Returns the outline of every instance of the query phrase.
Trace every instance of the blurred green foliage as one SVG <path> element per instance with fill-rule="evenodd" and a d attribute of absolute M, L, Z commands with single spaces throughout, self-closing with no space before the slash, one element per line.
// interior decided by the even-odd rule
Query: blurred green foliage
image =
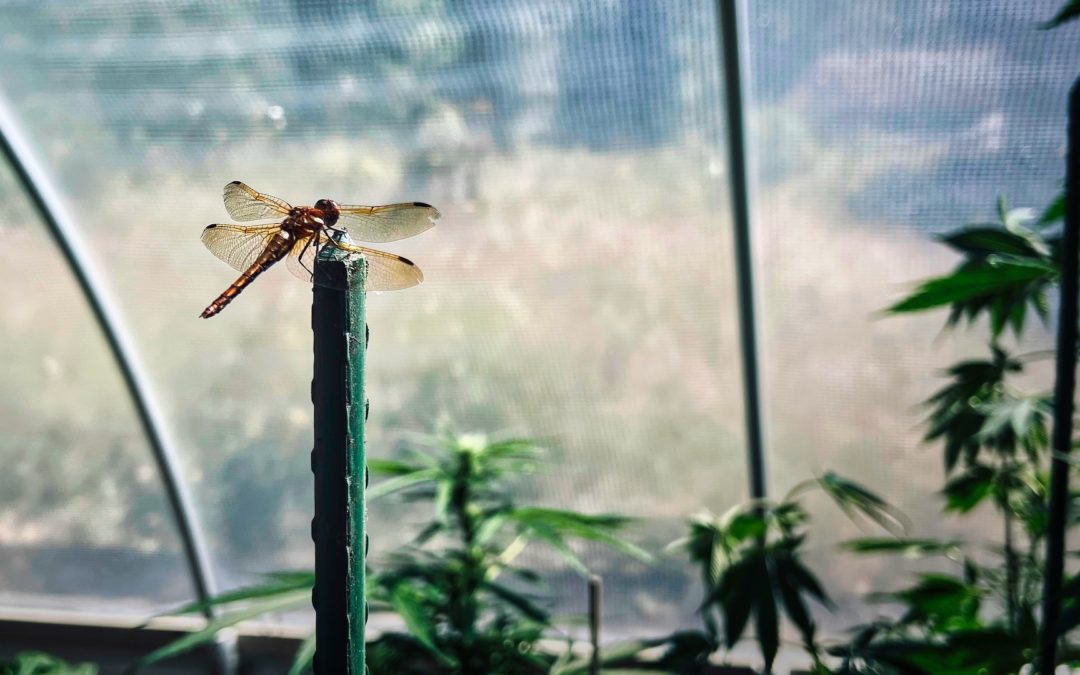
<path fill-rule="evenodd" d="M 829 646 L 827 653 L 841 660 L 836 673 L 873 673 L 881 675 L 916 673 L 1016 673 L 1033 659 L 1040 630 L 1037 617 L 1041 591 L 1050 451 L 1049 426 L 1054 404 L 1050 393 L 1026 391 L 1019 383 L 1030 363 L 1051 354 L 1019 354 L 1004 342 L 1009 327 L 1017 345 L 1022 344 L 1029 307 L 1044 321 L 1048 319 L 1048 297 L 1059 284 L 1060 232 L 1064 198 L 1060 196 L 1038 219 L 1030 209 L 1010 209 L 999 199 L 997 223 L 964 226 L 939 238 L 962 257 L 954 272 L 922 283 L 912 294 L 889 309 L 895 314 L 948 307 L 947 327 L 955 327 L 961 319 L 989 330 L 988 358 L 963 360 L 944 371 L 947 383 L 928 398 L 925 442 L 942 444 L 945 483 L 941 492 L 946 513 L 971 514 L 985 503 L 997 513 L 1002 537 L 990 547 L 989 561 L 973 542 L 926 539 L 863 539 L 847 542 L 846 549 L 863 554 L 896 554 L 945 560 L 953 569 L 920 574 L 912 586 L 870 596 L 874 600 L 903 608 L 899 616 L 856 627 L 850 641 Z M 1075 665 L 1076 650 L 1065 646 L 1061 662 Z"/>
<path fill-rule="evenodd" d="M 22 652 L 17 654 L 9 661 L 0 662 L 0 675 L 97 675 L 98 669 L 95 665 L 86 663 L 72 665 L 49 654 L 37 652 Z"/>
<path fill-rule="evenodd" d="M 541 573 L 520 562 L 522 554 L 533 545 L 546 546 L 586 577 L 588 570 L 574 549 L 577 541 L 598 542 L 645 564 L 651 555 L 616 536 L 630 519 L 612 514 L 589 515 L 572 511 L 519 505 L 515 484 L 533 473 L 544 460 L 545 449 L 528 439 L 493 440 L 482 434 L 441 434 L 423 438 L 400 460 L 369 460 L 369 471 L 386 479 L 369 488 L 370 500 L 393 495 L 431 508 L 429 520 L 412 542 L 368 569 L 368 598 L 371 612 L 392 612 L 401 619 L 407 632 L 386 631 L 368 645 L 368 662 L 375 672 L 487 675 L 549 672 L 557 663 L 555 655 L 537 649 L 537 642 L 555 628 Z M 175 613 L 194 614 L 209 605 L 226 609 L 205 627 L 143 657 L 135 669 L 165 660 L 213 640 L 219 631 L 260 615 L 309 604 L 314 574 L 308 571 L 267 574 L 263 582 L 220 595 L 208 603 L 191 603 Z M 315 644 L 310 638 L 296 655 L 292 673 L 308 671 Z M 558 661 L 560 672 L 574 672 L 573 659 Z"/>

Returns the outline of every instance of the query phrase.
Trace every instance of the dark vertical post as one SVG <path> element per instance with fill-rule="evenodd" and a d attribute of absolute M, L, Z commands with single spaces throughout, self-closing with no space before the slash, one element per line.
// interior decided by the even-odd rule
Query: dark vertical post
<path fill-rule="evenodd" d="M 1065 523 L 1067 518 L 1069 458 L 1072 440 L 1078 329 L 1078 252 L 1080 248 L 1080 78 L 1070 92 L 1069 111 L 1064 234 L 1061 246 L 1061 297 L 1057 337 L 1053 432 L 1048 527 L 1043 595 L 1043 624 L 1042 641 L 1038 663 L 1040 672 L 1047 674 L 1054 672 L 1058 634 L 1057 625 L 1061 602 L 1060 595 L 1064 565 Z"/>
<path fill-rule="evenodd" d="M 735 242 L 735 256 L 740 332 L 750 491 L 753 498 L 766 497 L 766 483 L 764 457 L 764 439 L 761 411 L 753 270 L 753 258 L 750 225 L 749 187 L 743 104 L 743 77 L 741 53 L 742 37 L 740 32 L 737 11 L 737 0 L 716 0 L 723 62 L 731 196 Z"/>
<path fill-rule="evenodd" d="M 365 610 L 364 577 L 365 460 L 364 451 L 364 349 L 366 341 L 364 313 L 364 260 L 353 261 L 325 260 L 316 261 L 312 322 L 314 337 L 314 377 L 312 383 L 315 435 L 312 463 L 314 478 L 315 515 L 312 524 L 312 536 L 315 543 L 315 585 L 312 599 L 316 614 L 316 640 L 315 671 L 320 675 L 364 675 L 364 630 Z"/>
<path fill-rule="evenodd" d="M 600 636 L 602 625 L 602 579 L 596 575 L 589 577 L 588 586 L 588 591 L 590 638 L 592 650 L 589 675 L 599 675 L 601 667 Z"/>

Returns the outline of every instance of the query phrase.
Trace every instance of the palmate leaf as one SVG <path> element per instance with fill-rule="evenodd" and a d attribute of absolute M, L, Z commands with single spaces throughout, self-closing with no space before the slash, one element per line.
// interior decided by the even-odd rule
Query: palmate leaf
<path fill-rule="evenodd" d="M 634 519 L 610 514 L 583 514 L 571 511 L 534 507 L 518 507 L 505 512 L 506 518 L 520 526 L 523 535 L 543 533 L 543 540 L 550 542 L 553 537 L 561 540 L 565 537 L 570 537 L 594 541 L 601 543 L 643 562 L 650 562 L 653 558 L 648 552 L 614 535 L 615 531 L 630 523 Z"/>
<path fill-rule="evenodd" d="M 968 465 L 976 460 L 982 447 L 990 439 L 983 433 L 987 420 L 995 404 L 1002 400 L 1006 374 L 1022 371 L 1022 364 L 996 345 L 991 345 L 992 356 L 988 359 L 969 360 L 961 362 L 948 369 L 947 374 L 952 380 L 925 401 L 931 410 L 924 442 L 944 441 L 946 474 L 951 473 L 962 457 Z"/>
<path fill-rule="evenodd" d="M 1000 293 L 1026 289 L 1031 282 L 1048 280 L 1056 271 L 1047 265 L 1021 264 L 1015 261 L 1001 261 L 992 266 L 962 267 L 951 274 L 931 279 L 921 284 L 912 295 L 890 307 L 888 311 L 895 313 L 922 311 L 960 302 L 969 301 Z"/>
<path fill-rule="evenodd" d="M 912 294 L 889 308 L 889 313 L 909 313 L 951 306 L 948 325 L 954 325 L 963 318 L 972 321 L 985 312 L 989 315 L 993 336 L 998 337 L 1008 325 L 1018 333 L 1022 330 L 1029 304 L 1042 316 L 1045 290 L 1056 277 L 1056 269 L 1048 261 L 1016 258 L 1003 259 L 993 258 L 987 261 L 963 265 L 950 274 L 923 282 Z"/>
<path fill-rule="evenodd" d="M 723 618 L 725 644 L 731 649 L 741 638 L 752 613 L 754 618 L 756 637 L 767 665 L 771 666 L 777 652 L 779 641 L 779 620 L 778 611 L 781 604 L 798 629 L 811 653 L 815 652 L 815 626 L 804 598 L 808 595 L 830 608 L 832 603 L 815 577 L 799 560 L 797 550 L 803 539 L 798 538 L 764 546 L 759 543 L 735 562 L 725 568 L 715 587 L 707 596 L 701 609 L 703 613 L 715 606 Z"/>
<path fill-rule="evenodd" d="M 973 321 L 983 314 L 987 315 L 995 339 L 1010 326 L 1018 336 L 1023 330 L 1029 307 L 1045 322 L 1048 318 L 1047 292 L 1058 276 L 1055 252 L 1059 245 L 1056 239 L 1044 237 L 1041 232 L 1028 226 L 1033 220 L 1040 228 L 1056 217 L 1051 208 L 1039 220 L 1031 209 L 1008 209 L 1003 197 L 998 202 L 998 223 L 967 226 L 938 238 L 964 256 L 964 260 L 952 273 L 923 282 L 912 294 L 889 308 L 890 313 L 916 312 L 946 306 L 950 308 L 947 325 L 951 327 L 963 320 Z"/>

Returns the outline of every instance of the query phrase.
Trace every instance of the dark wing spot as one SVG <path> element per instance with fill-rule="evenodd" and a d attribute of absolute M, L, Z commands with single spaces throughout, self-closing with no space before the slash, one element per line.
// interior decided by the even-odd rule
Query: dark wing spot
<path fill-rule="evenodd" d="M 427 208 L 432 208 L 430 204 L 425 203 L 421 202 L 413 202 L 413 206 Z"/>
<path fill-rule="evenodd" d="M 234 180 L 229 183 L 229 185 L 240 185 L 242 182 L 238 180 Z"/>
<path fill-rule="evenodd" d="M 410 266 L 415 266 L 415 263 L 408 259 L 403 257 L 399 257 L 399 260 L 404 263 Z"/>
<path fill-rule="evenodd" d="M 217 227 L 217 224 L 211 224 L 204 228 L 204 232 L 207 230 L 213 229 Z"/>

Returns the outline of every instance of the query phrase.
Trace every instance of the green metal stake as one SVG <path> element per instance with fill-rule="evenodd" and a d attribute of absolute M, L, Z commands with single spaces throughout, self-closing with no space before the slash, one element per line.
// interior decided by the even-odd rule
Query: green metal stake
<path fill-rule="evenodd" d="M 312 522 L 312 536 L 315 543 L 315 583 L 312 600 L 316 613 L 316 637 L 315 672 L 321 675 L 363 675 L 365 671 L 365 632 L 366 610 L 365 581 L 365 482 L 366 474 L 364 432 L 366 412 L 364 365 L 366 344 L 365 299 L 366 260 L 321 260 L 316 261 L 312 321 L 314 337 L 314 378 L 312 383 L 315 435 L 312 463 L 315 483 L 315 516 Z"/>

